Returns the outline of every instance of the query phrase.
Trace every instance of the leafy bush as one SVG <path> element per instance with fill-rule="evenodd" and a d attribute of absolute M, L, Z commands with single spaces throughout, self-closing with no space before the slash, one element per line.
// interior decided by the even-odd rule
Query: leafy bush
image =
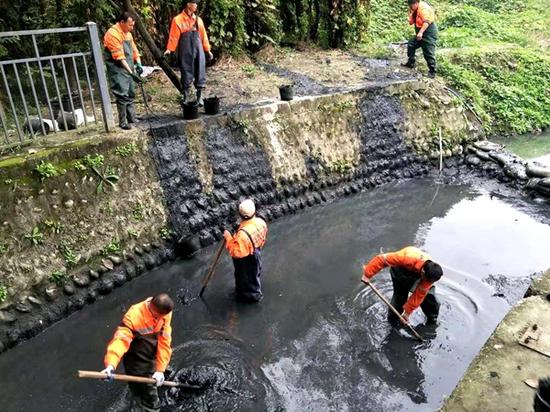
<path fill-rule="evenodd" d="M 40 175 L 41 180 L 44 180 L 51 177 L 59 175 L 59 171 L 57 169 L 52 163 L 42 160 L 35 168 L 34 170 Z"/>
<path fill-rule="evenodd" d="M 247 38 L 244 17 L 245 10 L 240 0 L 208 0 L 203 9 L 208 10 L 208 14 L 205 19 L 208 27 L 207 27 L 210 40 L 218 51 L 222 52 L 237 53 L 245 49 Z"/>
<path fill-rule="evenodd" d="M 542 129 L 550 126 L 550 58 L 535 51 L 517 48 L 496 51 L 455 54 L 440 58 L 440 72 L 445 76 L 449 83 L 470 99 L 476 108 L 491 123 L 486 126 L 491 132 L 506 133 L 524 133 L 536 129 Z"/>

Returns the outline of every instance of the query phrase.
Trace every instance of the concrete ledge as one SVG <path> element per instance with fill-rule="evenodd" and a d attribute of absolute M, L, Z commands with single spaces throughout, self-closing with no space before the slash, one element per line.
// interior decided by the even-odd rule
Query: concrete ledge
<path fill-rule="evenodd" d="M 544 328 L 550 327 L 550 302 L 543 296 L 531 296 L 520 301 L 508 314 L 500 324 L 469 367 L 466 373 L 441 410 L 450 412 L 463 411 L 533 411 L 534 390 L 522 382 L 526 379 L 531 379 L 550 375 L 550 358 L 519 345 L 518 340 L 530 325 L 534 323 Z M 548 286 L 550 279 L 550 269 L 537 282 L 544 280 Z"/>

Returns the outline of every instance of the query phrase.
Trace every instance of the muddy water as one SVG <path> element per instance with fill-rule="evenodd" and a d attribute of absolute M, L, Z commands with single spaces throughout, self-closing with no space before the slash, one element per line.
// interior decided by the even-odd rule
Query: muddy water
<path fill-rule="evenodd" d="M 232 262 L 225 255 L 203 301 L 193 301 L 188 307 L 178 303 L 173 320 L 174 334 L 173 379 L 204 387 L 197 393 L 174 390 L 162 394 L 165 411 L 250 411 L 273 410 L 304 411 L 340 411 L 435 410 L 452 390 L 474 356 L 511 305 L 526 290 L 529 274 L 550 267 L 547 250 L 550 238 L 549 220 L 540 205 L 530 205 L 487 188 L 463 186 L 440 186 L 429 180 L 416 180 L 386 186 L 373 191 L 287 217 L 271 225 L 269 241 L 264 254 L 264 301 L 259 305 L 237 305 L 232 298 Z M 178 297 L 195 293 L 215 248 L 209 248 L 191 261 L 180 261 L 158 268 L 52 327 L 40 335 L 0 356 L 2 411 L 81 411 L 126 410 L 125 385 L 75 379 L 76 369 L 101 369 L 104 348 L 127 306 L 161 290 Z M 409 244 L 421 245 L 447 268 L 437 290 L 442 304 L 439 324 L 435 327 L 418 326 L 418 331 L 428 339 L 423 345 L 411 340 L 404 331 L 391 328 L 385 321 L 385 308 L 374 295 L 359 284 L 362 262 L 382 250 L 393 250 Z M 375 278 L 375 284 L 389 297 L 392 291 L 387 271 Z M 420 312 L 413 317 L 413 322 L 423 322 Z"/>

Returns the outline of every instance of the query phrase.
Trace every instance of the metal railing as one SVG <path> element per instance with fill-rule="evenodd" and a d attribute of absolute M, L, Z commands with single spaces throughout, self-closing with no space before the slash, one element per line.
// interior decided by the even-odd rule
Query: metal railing
<path fill-rule="evenodd" d="M 50 133 L 55 133 L 102 122 L 106 131 L 110 131 L 115 127 L 108 87 L 103 64 L 102 51 L 99 41 L 97 24 L 90 22 L 83 27 L 5 32 L 0 32 L 0 40 L 20 40 L 26 36 L 30 36 L 32 56 L 0 61 L 0 121 L 4 136 L 0 141 L 0 148 L 17 145 Z M 69 33 L 87 33 L 88 51 L 58 53 L 45 56 L 41 55 L 37 37 L 45 35 L 62 36 L 56 40 L 68 48 L 63 39 Z M 101 119 L 97 116 L 101 108 Z"/>

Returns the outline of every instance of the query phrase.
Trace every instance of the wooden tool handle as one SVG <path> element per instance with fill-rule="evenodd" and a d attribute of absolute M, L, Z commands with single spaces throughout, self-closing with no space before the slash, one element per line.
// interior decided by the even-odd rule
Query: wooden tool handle
<path fill-rule="evenodd" d="M 148 384 L 156 384 L 156 380 L 152 378 L 120 374 L 112 374 L 114 380 L 132 382 Z M 78 377 L 80 378 L 103 379 L 107 379 L 108 376 L 107 373 L 98 372 L 94 371 L 78 370 Z M 162 386 L 175 387 L 181 386 L 176 382 L 170 381 L 164 381 Z"/>
<path fill-rule="evenodd" d="M 203 282 L 202 288 L 201 289 L 199 293 L 199 297 L 203 297 L 202 296 L 209 282 L 213 275 L 218 262 L 225 245 L 225 237 L 221 242 L 210 268 L 208 273 Z"/>
<path fill-rule="evenodd" d="M 401 322 L 409 328 L 413 334 L 418 340 L 423 341 L 423 339 L 416 331 L 401 315 L 391 304 L 385 297 L 382 293 L 378 291 L 376 287 L 369 281 L 366 281 L 362 279 L 362 282 L 368 285 L 373 291 L 389 308 L 393 313 L 397 315 Z"/>

